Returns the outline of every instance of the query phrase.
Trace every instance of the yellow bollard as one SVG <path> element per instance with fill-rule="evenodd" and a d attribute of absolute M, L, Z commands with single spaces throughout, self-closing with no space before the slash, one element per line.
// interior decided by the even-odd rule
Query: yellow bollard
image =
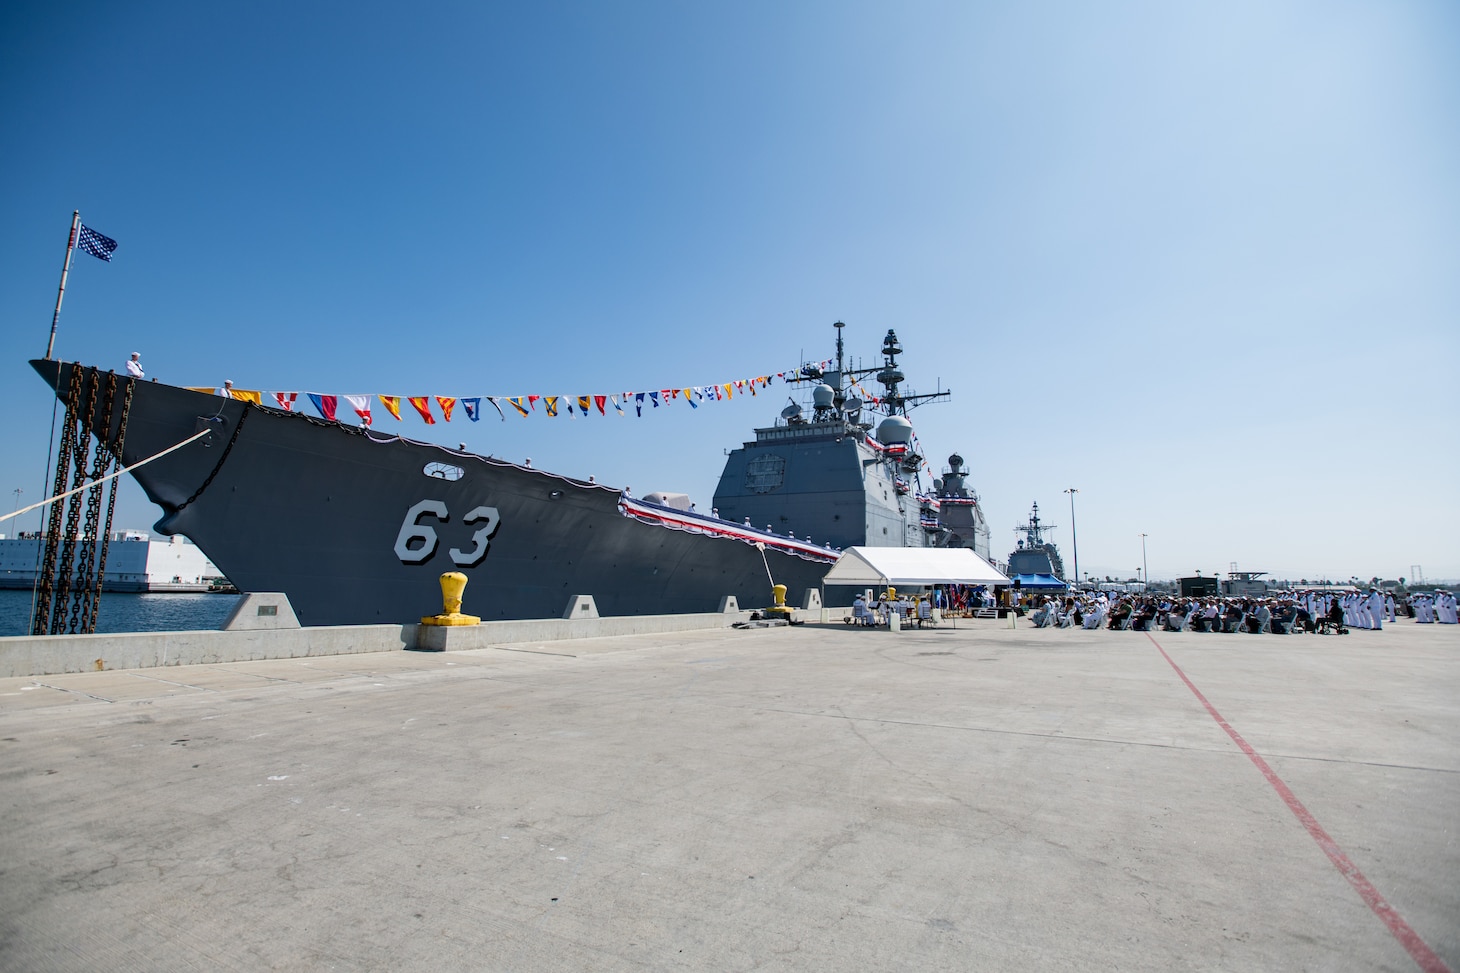
<path fill-rule="evenodd" d="M 774 606 L 766 610 L 767 614 L 772 614 L 789 618 L 792 614 L 792 609 L 786 605 L 787 586 L 783 584 L 776 584 L 772 587 Z"/>
<path fill-rule="evenodd" d="M 439 577 L 443 598 L 443 613 L 433 616 L 422 617 L 421 624 L 435 626 L 464 626 L 480 624 L 480 617 L 461 614 L 462 597 L 468 578 L 461 572 L 446 572 Z"/>

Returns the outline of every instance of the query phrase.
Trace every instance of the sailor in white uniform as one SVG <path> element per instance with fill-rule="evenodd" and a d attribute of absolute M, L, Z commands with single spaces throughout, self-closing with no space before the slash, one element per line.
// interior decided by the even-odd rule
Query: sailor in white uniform
<path fill-rule="evenodd" d="M 1440 591 L 1436 593 L 1435 600 L 1437 620 L 1442 624 L 1457 624 L 1457 605 L 1455 596 L 1447 591 Z"/>
<path fill-rule="evenodd" d="M 1375 587 L 1371 586 L 1365 605 L 1370 621 L 1370 628 L 1377 630 L 1382 629 L 1382 622 L 1385 611 L 1383 595 L 1379 593 Z"/>
<path fill-rule="evenodd" d="M 1429 597 L 1423 594 L 1412 595 L 1411 603 L 1416 623 L 1425 624 L 1430 624 L 1434 622 L 1434 616 L 1432 604 Z"/>
<path fill-rule="evenodd" d="M 134 351 L 126 363 L 127 372 L 132 377 L 139 379 L 145 377 L 143 369 L 140 363 L 140 353 Z"/>

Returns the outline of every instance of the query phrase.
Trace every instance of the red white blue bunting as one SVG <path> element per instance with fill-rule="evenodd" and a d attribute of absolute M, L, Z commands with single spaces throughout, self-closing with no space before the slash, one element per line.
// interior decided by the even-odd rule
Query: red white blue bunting
<path fill-rule="evenodd" d="M 683 531 L 737 540 L 747 544 L 764 544 L 766 548 L 805 559 L 825 563 L 833 563 L 838 559 L 840 552 L 827 547 L 819 547 L 809 542 L 778 535 L 722 520 L 718 518 L 650 503 L 622 494 L 618 507 L 623 515 L 645 522 Z"/>

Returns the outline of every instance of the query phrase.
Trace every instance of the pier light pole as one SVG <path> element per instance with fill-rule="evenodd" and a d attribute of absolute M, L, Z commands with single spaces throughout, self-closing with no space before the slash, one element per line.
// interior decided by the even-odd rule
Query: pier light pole
<path fill-rule="evenodd" d="M 1149 576 L 1146 553 L 1146 533 L 1141 533 L 1143 564 L 1142 564 L 1146 587 L 1149 588 Z"/>
<path fill-rule="evenodd" d="M 1075 523 L 1075 511 L 1074 496 L 1079 490 L 1073 487 L 1064 490 L 1065 493 L 1069 494 L 1071 502 L 1071 514 L 1072 548 L 1074 559 L 1074 575 L 1077 589 L 1079 587 L 1080 575 L 1078 565 L 1078 552 L 1077 537 Z"/>

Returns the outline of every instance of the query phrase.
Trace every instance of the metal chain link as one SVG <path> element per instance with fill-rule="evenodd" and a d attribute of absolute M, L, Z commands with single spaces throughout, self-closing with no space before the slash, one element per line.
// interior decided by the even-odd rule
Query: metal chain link
<path fill-rule="evenodd" d="M 87 491 L 86 518 L 76 570 L 76 580 L 72 598 L 69 632 L 86 634 L 88 620 L 93 616 L 94 573 L 99 546 L 104 539 L 99 532 L 103 492 L 102 478 L 110 471 L 112 455 L 106 447 L 110 436 L 113 408 L 116 396 L 116 374 L 108 371 L 102 400 L 98 404 L 102 409 L 102 418 L 99 426 L 93 426 L 92 432 L 99 430 L 91 475 L 92 486 Z M 98 371 L 94 376 L 99 387 L 101 378 Z"/>
<path fill-rule="evenodd" d="M 102 543 L 96 568 L 94 594 L 90 613 L 85 630 L 89 634 L 95 630 L 108 553 L 117 488 L 118 477 L 110 482 L 104 526 L 102 530 Z M 136 380 L 127 376 L 118 431 L 110 450 L 120 468 L 123 462 L 123 450 Z"/>
<path fill-rule="evenodd" d="M 53 505 L 48 510 L 45 553 L 37 583 L 37 593 L 31 635 L 46 635 L 50 625 L 56 563 L 61 537 L 62 512 Z M 74 438 L 74 425 L 72 417 L 78 406 L 82 370 L 80 364 L 73 364 L 67 387 L 65 419 L 63 423 L 52 496 L 59 496 L 65 491 Z"/>
<path fill-rule="evenodd" d="M 66 609 L 71 601 L 71 593 L 75 579 L 75 559 L 77 543 L 81 529 L 81 517 L 84 494 L 76 493 L 67 500 L 66 533 L 57 567 L 57 587 L 53 605 L 52 634 L 66 634 Z M 91 449 L 91 438 L 88 426 L 97 406 L 98 378 L 94 372 L 87 377 L 85 385 L 85 403 L 82 409 L 74 418 L 73 477 L 72 488 L 78 490 L 85 485 Z M 71 621 L 74 630 L 76 619 L 74 612 Z"/>

